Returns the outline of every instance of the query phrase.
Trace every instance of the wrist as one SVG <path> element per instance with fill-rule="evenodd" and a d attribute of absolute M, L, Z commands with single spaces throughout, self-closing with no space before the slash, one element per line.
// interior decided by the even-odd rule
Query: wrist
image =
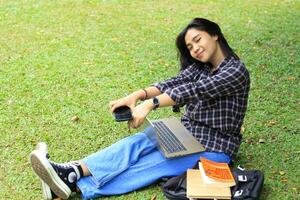
<path fill-rule="evenodd" d="M 160 106 L 160 102 L 158 98 L 157 97 L 153 97 L 155 98 L 152 98 L 152 102 L 154 106 L 153 110 L 155 110 Z"/>
<path fill-rule="evenodd" d="M 150 111 L 154 109 L 155 105 L 153 103 L 152 99 L 147 99 L 149 100 L 144 101 L 144 103 L 143 103 L 148 110 Z"/>
<path fill-rule="evenodd" d="M 144 91 L 143 90 L 140 90 L 133 92 L 132 95 L 136 100 L 143 100 L 145 96 Z"/>

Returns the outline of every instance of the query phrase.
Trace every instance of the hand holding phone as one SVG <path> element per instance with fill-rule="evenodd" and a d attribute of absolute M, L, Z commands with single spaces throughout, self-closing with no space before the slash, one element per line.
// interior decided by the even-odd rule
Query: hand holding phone
<path fill-rule="evenodd" d="M 128 121 L 132 119 L 133 119 L 132 113 L 130 108 L 127 106 L 122 106 L 117 108 L 113 111 L 113 112 L 115 119 L 118 122 Z"/>

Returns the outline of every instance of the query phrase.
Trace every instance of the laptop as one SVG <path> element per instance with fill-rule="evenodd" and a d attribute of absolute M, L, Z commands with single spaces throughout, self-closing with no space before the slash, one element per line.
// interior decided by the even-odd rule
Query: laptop
<path fill-rule="evenodd" d="M 150 120 L 146 118 L 145 125 L 142 127 L 146 127 L 144 131 L 149 139 L 156 145 L 163 155 L 167 158 L 171 158 L 183 156 L 191 154 L 200 152 L 205 150 L 204 148 L 191 134 L 182 124 L 179 119 L 174 117 L 170 117 L 172 118 L 168 118 L 156 120 Z"/>

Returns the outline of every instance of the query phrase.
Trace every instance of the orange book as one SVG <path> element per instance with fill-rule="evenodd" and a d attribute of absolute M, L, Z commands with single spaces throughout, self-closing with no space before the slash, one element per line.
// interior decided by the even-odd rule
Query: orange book
<path fill-rule="evenodd" d="M 202 157 L 201 156 L 200 160 L 204 170 L 206 176 L 210 178 L 218 181 L 227 182 L 235 182 L 234 178 L 232 174 L 228 164 L 226 163 L 220 163 L 209 160 Z"/>

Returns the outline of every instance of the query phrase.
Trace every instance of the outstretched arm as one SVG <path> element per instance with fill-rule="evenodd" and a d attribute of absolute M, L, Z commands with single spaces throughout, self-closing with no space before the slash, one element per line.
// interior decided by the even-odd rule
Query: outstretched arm
<path fill-rule="evenodd" d="M 125 97 L 115 100 L 114 100 L 109 103 L 110 112 L 113 112 L 116 108 L 127 105 L 126 106 L 130 107 L 131 110 L 133 110 L 139 100 L 145 100 L 161 94 L 161 91 L 157 88 L 153 86 L 147 88 L 138 90 Z"/>
<path fill-rule="evenodd" d="M 192 65 L 186 69 L 182 71 L 175 77 L 171 78 L 159 83 L 154 84 L 153 86 L 138 90 L 125 97 L 115 100 L 111 101 L 109 105 L 111 113 L 112 112 L 118 107 L 123 106 L 125 105 L 128 106 L 133 110 L 139 100 L 145 100 L 159 95 L 163 93 L 167 90 L 172 88 L 177 87 L 185 83 L 190 82 L 193 77 L 194 77 L 196 73 L 200 73 L 201 72 L 197 69 L 196 71 L 197 66 Z"/>

